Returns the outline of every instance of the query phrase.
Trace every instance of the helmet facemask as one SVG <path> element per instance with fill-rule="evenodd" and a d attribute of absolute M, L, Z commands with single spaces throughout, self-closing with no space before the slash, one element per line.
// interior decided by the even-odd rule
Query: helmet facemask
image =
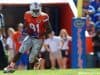
<path fill-rule="evenodd" d="M 32 10 L 32 16 L 34 17 L 38 17 L 40 14 L 40 10 L 38 9 L 36 10 Z"/>

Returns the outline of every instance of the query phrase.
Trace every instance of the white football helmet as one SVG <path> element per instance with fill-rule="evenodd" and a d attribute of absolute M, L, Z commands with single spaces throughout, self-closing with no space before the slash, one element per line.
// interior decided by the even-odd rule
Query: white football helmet
<path fill-rule="evenodd" d="M 41 4 L 36 2 L 35 2 L 31 4 L 30 7 L 30 11 L 32 11 L 32 16 L 34 17 L 38 17 L 40 15 L 41 9 Z"/>

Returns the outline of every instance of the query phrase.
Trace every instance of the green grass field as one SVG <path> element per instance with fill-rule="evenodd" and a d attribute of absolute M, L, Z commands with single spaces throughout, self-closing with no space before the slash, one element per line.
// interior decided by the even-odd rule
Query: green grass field
<path fill-rule="evenodd" d="M 100 69 L 70 69 L 66 70 L 26 70 L 22 71 L 24 70 L 20 71 L 17 71 L 13 73 L 10 73 L 4 74 L 3 71 L 0 71 L 0 75 L 100 75 Z"/>

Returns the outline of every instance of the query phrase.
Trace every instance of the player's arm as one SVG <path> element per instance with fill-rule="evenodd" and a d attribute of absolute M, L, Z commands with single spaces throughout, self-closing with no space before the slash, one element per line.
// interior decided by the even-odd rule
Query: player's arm
<path fill-rule="evenodd" d="M 29 24 L 28 26 L 29 23 L 28 22 L 30 18 L 29 13 L 29 11 L 27 11 L 26 13 L 25 11 L 24 18 L 24 27 L 23 32 L 27 34 L 28 34 Z"/>
<path fill-rule="evenodd" d="M 45 31 L 46 35 L 52 32 L 52 27 L 50 23 L 48 14 L 45 13 L 44 16 L 45 14 L 44 19 L 44 25 L 46 32 Z"/>
<path fill-rule="evenodd" d="M 45 25 L 46 33 L 45 31 L 45 36 L 48 37 L 48 33 L 49 35 L 52 31 L 52 28 L 50 22 L 48 20 Z"/>
<path fill-rule="evenodd" d="M 52 27 L 49 21 L 46 21 L 45 23 L 45 27 L 46 31 L 45 34 L 46 36 L 50 33 L 52 32 Z"/>
<path fill-rule="evenodd" d="M 26 20 L 24 23 L 24 27 L 22 33 L 26 33 L 27 35 L 28 26 Z"/>

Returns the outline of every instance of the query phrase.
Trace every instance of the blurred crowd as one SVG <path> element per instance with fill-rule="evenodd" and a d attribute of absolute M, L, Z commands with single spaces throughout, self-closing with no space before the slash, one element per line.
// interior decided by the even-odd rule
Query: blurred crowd
<path fill-rule="evenodd" d="M 38 55 L 36 60 L 33 65 L 34 65 L 33 69 L 38 69 L 36 68 L 41 69 L 50 68 L 54 69 L 58 67 L 59 68 L 65 68 L 63 69 L 67 68 L 67 62 L 69 55 L 69 42 L 72 41 L 71 35 L 70 37 L 69 34 L 68 34 L 66 29 L 61 29 L 59 36 L 56 36 L 54 32 L 52 30 L 52 33 L 51 33 L 45 37 L 43 38 L 44 42 Z M 23 26 L 24 27 L 22 23 L 19 23 L 18 26 L 17 31 L 14 30 L 14 28 L 9 27 L 7 31 L 7 37 L 6 39 L 2 37 L 4 36 L 1 34 L 2 39 L 1 40 L 3 45 L 2 46 L 3 48 L 1 49 L 5 51 L 5 52 L 3 56 L 7 57 L 6 58 L 1 60 L 6 62 L 6 64 L 11 62 L 14 56 L 18 51 L 24 39 L 27 34 L 25 33 L 23 33 L 23 28 L 24 30 Z M 28 56 L 30 52 L 31 51 L 27 52 L 26 52 L 23 54 L 22 55 L 18 61 L 17 60 L 16 67 L 18 69 L 28 69 L 29 64 L 28 61 Z M 2 67 L 4 63 L 1 63 Z M 8 58 L 8 62 L 7 60 Z"/>
<path fill-rule="evenodd" d="M 23 40 L 26 35 L 27 34 L 23 34 L 22 32 L 23 28 L 23 24 L 21 23 L 19 23 L 18 26 L 17 30 L 13 29 L 15 28 L 10 27 L 8 28 L 6 33 L 5 34 L 7 35 L 2 34 L 5 33 L 3 31 L 3 27 L 0 31 L 1 34 L 0 35 L 1 40 L 0 38 L 0 40 L 2 44 L 0 47 L 0 54 L 1 52 L 0 57 L 1 57 L 0 60 L 0 66 L 1 64 L 0 69 L 2 69 L 9 64 L 12 60 L 14 56 L 18 51 Z M 17 65 L 19 66 L 16 68 L 20 68 L 18 69 L 22 68 L 26 68 L 26 67 L 28 63 L 28 57 L 27 53 L 24 53 L 16 64 Z M 5 61 L 6 64 L 4 64 Z M 6 58 L 1 58 L 4 57 Z M 3 57 L 2 55 L 3 53 Z"/>
<path fill-rule="evenodd" d="M 54 32 L 53 32 L 47 36 L 49 37 L 44 37 L 44 41 L 43 46 L 42 46 L 38 56 L 37 57 L 39 62 L 35 64 L 33 68 L 36 69 L 44 69 L 49 67 L 50 68 L 54 69 L 58 67 L 58 68 L 62 68 L 64 69 L 68 67 L 67 63 L 70 55 L 69 51 L 70 49 L 69 43 L 72 41 L 72 37 L 70 36 L 69 35 L 66 29 L 61 29 L 61 30 L 58 36 L 56 36 Z M 83 0 L 83 17 L 86 17 L 86 29 L 85 33 L 86 37 L 86 50 L 87 62 L 87 66 L 88 68 L 99 67 L 100 69 L 100 0 Z M 13 60 L 12 59 L 14 56 L 18 51 L 22 42 L 23 42 L 24 38 L 27 34 L 28 33 L 23 33 L 24 25 L 23 23 L 19 23 L 16 31 L 14 28 L 10 27 L 7 30 L 7 34 L 5 34 L 3 29 L 0 29 L 0 69 L 3 69 L 9 63 Z M 29 64 L 28 60 L 28 56 L 30 52 L 25 52 L 17 62 L 16 65 L 17 65 L 16 68 L 19 69 L 28 69 L 28 64 Z"/>
<path fill-rule="evenodd" d="M 86 17 L 86 29 L 85 33 L 86 39 L 86 47 L 87 61 L 87 67 L 91 68 L 92 67 L 99 67 L 100 69 L 100 0 L 83 0 L 83 11 L 82 16 L 85 17 Z M 79 0 L 74 0 L 74 1 L 77 7 L 77 1 Z"/>
<path fill-rule="evenodd" d="M 86 38 L 86 44 L 87 58 L 87 67 L 90 67 L 88 68 L 93 67 L 99 67 L 100 69 L 100 0 L 83 0 L 83 15 L 81 16 L 86 17 L 86 33 L 85 31 Z"/>

